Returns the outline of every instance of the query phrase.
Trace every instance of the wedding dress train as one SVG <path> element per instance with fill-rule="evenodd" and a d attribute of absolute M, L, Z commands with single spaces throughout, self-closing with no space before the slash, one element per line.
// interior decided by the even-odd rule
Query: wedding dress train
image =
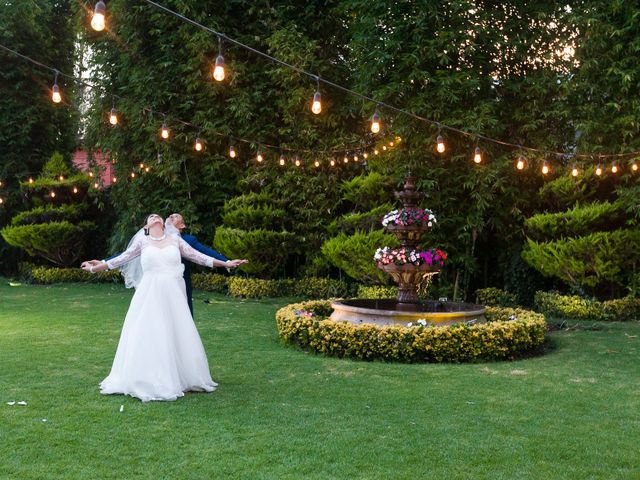
<path fill-rule="evenodd" d="M 211 378 L 205 351 L 189 309 L 187 301 L 181 256 L 201 265 L 212 266 L 212 259 L 198 252 L 176 235 L 158 242 L 145 236 L 137 240 L 122 254 L 106 262 L 110 268 L 116 268 L 139 255 L 143 273 L 127 312 L 110 374 L 100 384 L 101 394 L 126 394 L 144 401 L 159 400 L 171 401 L 183 396 L 185 391 L 214 391 L 218 385 Z"/>

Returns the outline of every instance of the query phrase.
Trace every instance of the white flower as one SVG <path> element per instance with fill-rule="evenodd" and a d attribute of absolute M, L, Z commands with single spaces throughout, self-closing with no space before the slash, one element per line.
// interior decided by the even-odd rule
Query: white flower
<path fill-rule="evenodd" d="M 427 324 L 426 320 L 422 319 L 420 319 L 416 322 L 419 324 L 423 326 L 426 326 Z"/>
<path fill-rule="evenodd" d="M 432 227 L 433 226 L 433 222 L 431 221 L 429 221 L 428 224 L 429 227 Z"/>
<path fill-rule="evenodd" d="M 413 325 L 412 321 L 411 323 L 410 321 L 407 325 L 407 327 L 412 327 Z"/>

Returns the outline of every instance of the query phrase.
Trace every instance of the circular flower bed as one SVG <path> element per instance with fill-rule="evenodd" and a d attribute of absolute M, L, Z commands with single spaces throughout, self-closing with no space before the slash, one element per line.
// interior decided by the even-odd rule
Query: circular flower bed
<path fill-rule="evenodd" d="M 481 360 L 494 360 L 518 358 L 541 347 L 545 339 L 546 323 L 543 315 L 527 310 L 509 308 L 487 307 L 485 315 L 487 322 L 470 325 L 462 324 L 447 326 L 425 326 L 420 322 L 412 326 L 400 327 L 396 326 L 380 327 L 368 324 L 353 324 L 346 322 L 335 322 L 327 319 L 332 312 L 329 300 L 291 304 L 276 311 L 276 322 L 280 337 L 286 342 L 298 346 L 303 349 L 338 357 L 348 357 L 368 360 L 379 359 L 389 361 L 414 362 L 467 362 Z"/>

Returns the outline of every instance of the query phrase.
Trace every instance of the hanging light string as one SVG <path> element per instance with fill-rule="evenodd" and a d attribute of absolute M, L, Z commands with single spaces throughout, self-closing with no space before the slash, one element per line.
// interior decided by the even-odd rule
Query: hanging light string
<path fill-rule="evenodd" d="M 360 140 L 351 145 L 347 145 L 339 148 L 317 150 L 319 149 L 302 149 L 272 144 L 234 136 L 234 140 L 240 143 L 251 145 L 260 145 L 265 148 L 285 151 L 290 153 L 295 152 L 320 155 L 324 156 L 328 155 L 341 154 L 348 151 L 371 149 L 375 143 L 374 139 L 365 143 Z M 103 96 L 111 95 L 113 99 L 135 103 L 126 97 L 113 93 L 108 95 L 103 86 L 97 85 L 80 78 L 62 72 L 55 68 L 45 64 L 1 44 L 0 49 L 4 50 L 16 56 L 41 68 L 47 69 L 52 72 L 57 76 L 65 77 L 92 90 L 99 90 Z M 141 110 L 153 116 L 160 116 L 165 120 L 169 118 L 175 123 L 178 123 L 201 132 L 205 130 L 202 126 L 172 116 L 165 112 L 145 106 Z M 215 136 L 228 138 L 230 134 L 212 130 L 206 130 L 207 133 Z"/>
<path fill-rule="evenodd" d="M 262 57 L 270 61 L 288 68 L 298 73 L 320 82 L 366 101 L 374 103 L 378 107 L 383 107 L 399 114 L 407 116 L 422 122 L 437 126 L 442 129 L 457 133 L 468 138 L 472 138 L 516 149 L 525 150 L 546 155 L 565 156 L 566 152 L 556 151 L 525 146 L 493 138 L 477 133 L 473 133 L 436 121 L 376 99 L 318 76 L 313 73 L 275 57 L 232 38 L 225 34 L 217 31 L 160 4 L 153 0 L 143 0 L 143 1 L 172 15 L 177 18 L 212 34 L 217 37 Z M 617 158 L 640 155 L 640 151 L 624 153 L 598 153 L 600 157 Z M 590 158 L 594 153 L 572 153 L 572 157 Z"/>

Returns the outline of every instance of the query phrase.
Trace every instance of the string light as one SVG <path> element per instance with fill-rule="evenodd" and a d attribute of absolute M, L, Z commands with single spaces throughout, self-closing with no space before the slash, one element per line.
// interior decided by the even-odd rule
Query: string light
<path fill-rule="evenodd" d="M 161 138 L 166 140 L 167 139 L 169 138 L 170 134 L 170 132 L 167 126 L 166 121 L 166 116 L 164 116 L 164 120 L 161 129 Z"/>
<path fill-rule="evenodd" d="M 382 148 L 383 151 L 386 151 L 387 150 L 387 146 L 385 145 L 383 145 Z"/>
<path fill-rule="evenodd" d="M 0 197 L 0 205 L 4 203 L 4 201 L 2 197 Z"/>
<path fill-rule="evenodd" d="M 316 159 L 314 163 L 314 165 L 317 169 L 320 165 L 320 164 L 319 160 Z"/>
<path fill-rule="evenodd" d="M 285 158 L 283 154 L 281 154 L 279 158 L 279 165 L 281 166 L 285 166 L 286 162 Z"/>
<path fill-rule="evenodd" d="M 366 160 L 368 157 L 369 155 L 366 151 L 363 155 L 363 158 Z"/>
<path fill-rule="evenodd" d="M 571 174 L 573 177 L 577 177 L 579 175 L 579 171 L 577 165 L 578 164 L 574 164 L 572 169 Z"/>
<path fill-rule="evenodd" d="M 140 163 L 139 166 L 140 169 L 143 169 L 144 168 L 144 164 L 142 163 Z"/>
<path fill-rule="evenodd" d="M 596 168 L 595 173 L 597 176 L 601 176 L 602 174 L 602 169 L 600 164 L 598 164 Z"/>
<path fill-rule="evenodd" d="M 550 167 L 547 161 L 544 161 L 543 163 L 542 170 L 541 170 L 543 175 L 547 175 L 550 171 Z"/>
<path fill-rule="evenodd" d="M 62 175 L 59 176 L 59 181 L 64 181 L 64 176 Z"/>
<path fill-rule="evenodd" d="M 444 142 L 443 137 L 440 135 L 438 135 L 437 138 L 437 144 L 436 149 L 438 153 L 444 153 L 446 148 Z"/>
<path fill-rule="evenodd" d="M 301 161 L 299 157 L 297 156 L 296 155 L 295 161 L 295 165 L 296 167 L 300 167 L 301 165 Z"/>
<path fill-rule="evenodd" d="M 91 22 L 91 27 L 96 31 L 103 31 L 105 27 L 105 21 L 106 7 L 105 3 L 101 0 L 96 3 L 94 10 Z"/>
<path fill-rule="evenodd" d="M 615 174 L 618 172 L 618 167 L 615 161 L 612 164 L 611 171 L 614 175 Z"/>
<path fill-rule="evenodd" d="M 59 87 L 57 81 L 59 74 L 59 73 L 56 69 L 55 71 L 55 75 L 54 84 L 52 87 L 52 93 L 51 97 L 53 102 L 57 104 L 57 103 L 61 103 L 62 99 Z"/>
<path fill-rule="evenodd" d="M 260 146 L 257 151 L 256 158 L 256 160 L 258 163 L 262 163 L 264 159 Z"/>
<path fill-rule="evenodd" d="M 117 112 L 115 108 L 112 108 L 110 112 L 109 119 L 110 124 L 114 126 L 118 124 L 118 119 Z"/>
<path fill-rule="evenodd" d="M 97 189 L 99 188 L 99 184 L 97 183 L 98 182 L 94 183 L 94 188 Z"/>
<path fill-rule="evenodd" d="M 29 184 L 33 184 L 34 182 L 33 178 L 31 177 L 29 177 L 28 182 Z"/>
<path fill-rule="evenodd" d="M 148 167 L 145 167 L 145 172 L 148 173 L 150 171 L 150 167 L 146 166 Z"/>
<path fill-rule="evenodd" d="M 394 146 L 394 142 L 392 141 L 390 141 L 389 144 L 390 147 L 393 147 Z"/>
<path fill-rule="evenodd" d="M 374 149 L 374 155 L 377 155 L 375 156 L 379 155 L 379 151 L 378 149 Z"/>
<path fill-rule="evenodd" d="M 359 158 L 357 155 L 354 155 L 353 158 L 354 162 L 358 162 Z"/>
<path fill-rule="evenodd" d="M 203 146 L 201 141 L 199 137 L 196 137 L 194 144 L 194 149 L 198 152 L 199 152 L 203 150 Z"/>
<path fill-rule="evenodd" d="M 224 58 L 222 55 L 222 45 L 221 38 L 222 37 L 218 36 L 218 44 L 219 48 L 218 50 L 218 54 L 215 61 L 213 73 L 213 77 L 216 81 L 220 82 L 224 80 L 225 76 L 225 71 L 224 67 L 225 65 Z"/>
<path fill-rule="evenodd" d="M 637 160 L 632 160 L 630 167 L 633 172 L 637 172 L 638 170 L 638 165 L 636 161 Z"/>
<path fill-rule="evenodd" d="M 94 175 L 92 171 L 89 171 L 88 175 L 91 179 Z"/>
<path fill-rule="evenodd" d="M 375 134 L 379 133 L 380 129 L 380 117 L 377 106 L 371 118 L 371 132 Z"/>
<path fill-rule="evenodd" d="M 73 189 L 73 193 L 76 194 L 78 193 L 78 188 L 74 186 Z"/>
<path fill-rule="evenodd" d="M 116 176 L 112 177 L 112 183 L 116 183 L 117 182 L 117 178 L 115 177 Z"/>
<path fill-rule="evenodd" d="M 331 159 L 330 162 L 330 166 L 333 167 L 334 167 L 336 163 L 334 159 Z"/>
<path fill-rule="evenodd" d="M 133 180 L 134 179 L 136 175 L 135 172 L 132 171 L 130 174 L 130 176 Z"/>
<path fill-rule="evenodd" d="M 316 76 L 317 85 L 317 89 L 313 97 L 312 105 L 311 109 L 314 114 L 320 114 L 322 110 L 321 99 L 320 89 L 319 82 L 319 78 L 320 77 Z"/>
<path fill-rule="evenodd" d="M 349 161 L 348 156 L 345 155 L 343 159 L 343 160 L 346 165 Z"/>
<path fill-rule="evenodd" d="M 50 191 L 50 196 L 51 198 L 55 198 L 56 195 L 54 191 L 52 191 L 51 193 Z"/>
<path fill-rule="evenodd" d="M 474 155 L 473 160 L 476 164 L 480 164 L 482 161 L 482 157 L 480 147 L 477 147 L 476 146 Z"/>
<path fill-rule="evenodd" d="M 229 149 L 229 155 L 231 159 L 236 158 L 237 154 L 235 148 L 235 146 L 231 142 Z"/>
<path fill-rule="evenodd" d="M 521 154 L 518 158 L 516 164 L 516 168 L 519 170 L 524 170 L 526 166 L 526 161 L 525 157 Z"/>

